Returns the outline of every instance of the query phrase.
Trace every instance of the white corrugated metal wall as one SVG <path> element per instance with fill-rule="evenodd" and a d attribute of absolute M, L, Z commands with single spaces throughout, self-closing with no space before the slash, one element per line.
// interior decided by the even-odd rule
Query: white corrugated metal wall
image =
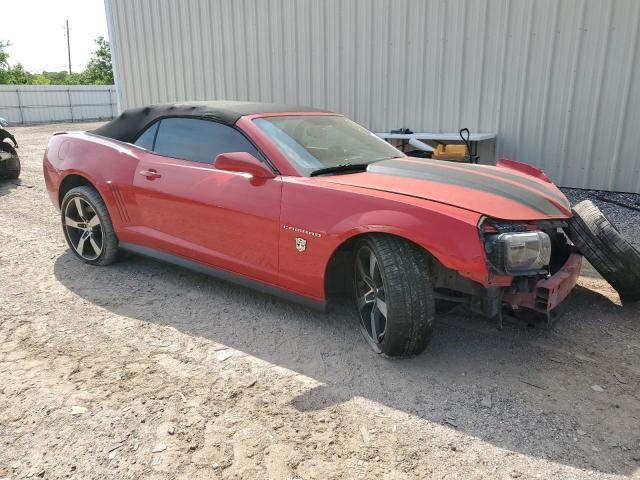
<path fill-rule="evenodd" d="M 61 121 L 76 121 L 106 119 L 113 118 L 117 113 L 116 89 L 114 85 L 0 85 L 0 116 L 6 119 L 11 123 L 35 123 Z"/>
<path fill-rule="evenodd" d="M 377 132 L 406 126 L 415 131 L 453 131 L 465 126 L 474 131 L 497 132 L 496 155 L 519 159 L 543 168 L 557 183 L 566 186 L 640 192 L 640 67 L 639 32 L 640 0 L 179 0 L 105 0 L 110 22 L 110 37 L 114 45 L 117 84 L 122 108 L 164 101 L 192 99 L 240 99 L 304 104 L 341 111 Z"/>

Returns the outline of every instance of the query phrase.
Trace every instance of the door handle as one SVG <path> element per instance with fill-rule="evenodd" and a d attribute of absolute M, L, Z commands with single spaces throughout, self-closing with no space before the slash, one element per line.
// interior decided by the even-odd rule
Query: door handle
<path fill-rule="evenodd" d="M 143 170 L 138 173 L 150 180 L 160 178 L 162 175 L 155 170 L 154 169 L 151 169 L 147 170 Z"/>

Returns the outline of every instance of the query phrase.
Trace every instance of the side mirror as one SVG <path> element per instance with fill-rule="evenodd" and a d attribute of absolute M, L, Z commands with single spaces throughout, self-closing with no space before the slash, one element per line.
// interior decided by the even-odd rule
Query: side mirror
<path fill-rule="evenodd" d="M 220 170 L 245 173 L 251 174 L 255 178 L 259 178 L 266 179 L 275 177 L 275 175 L 266 165 L 251 154 L 247 152 L 230 152 L 220 154 L 215 158 L 214 163 L 215 168 Z"/>

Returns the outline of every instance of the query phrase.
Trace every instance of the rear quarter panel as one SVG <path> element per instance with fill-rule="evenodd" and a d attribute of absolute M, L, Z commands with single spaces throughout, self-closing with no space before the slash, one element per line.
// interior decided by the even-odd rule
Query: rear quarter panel
<path fill-rule="evenodd" d="M 44 161 L 44 172 L 45 180 L 50 197 L 56 207 L 61 208 L 58 194 L 61 183 L 70 175 L 80 175 L 89 180 L 96 188 L 104 200 L 117 233 L 121 231 L 124 225 L 122 214 L 118 209 L 114 196 L 114 189 L 118 190 L 127 204 L 130 199 L 130 186 L 139 161 L 139 155 L 144 152 L 125 144 L 82 132 L 60 134 L 52 137 L 46 151 Z"/>
<path fill-rule="evenodd" d="M 430 201 L 388 193 L 329 183 L 318 177 L 314 178 L 289 177 L 284 180 L 281 219 L 280 264 L 280 283 L 284 287 L 314 298 L 324 298 L 324 279 L 329 259 L 342 243 L 359 234 L 378 232 L 398 235 L 414 242 L 426 249 L 446 267 L 456 270 L 463 276 L 487 286 L 488 282 L 488 272 L 477 228 L 480 217 L 477 213 Z M 305 252 L 299 252 L 296 247 L 296 237 L 306 238 L 307 242 Z M 304 233 L 299 230 L 306 230 L 320 236 Z"/>

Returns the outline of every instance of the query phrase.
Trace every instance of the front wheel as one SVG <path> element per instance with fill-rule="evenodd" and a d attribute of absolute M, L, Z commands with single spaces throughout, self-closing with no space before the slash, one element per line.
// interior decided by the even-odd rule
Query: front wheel
<path fill-rule="evenodd" d="M 428 254 L 418 246 L 400 238 L 383 234 L 372 234 L 363 238 L 356 246 L 354 264 L 354 295 L 362 333 L 369 344 L 377 353 L 392 357 L 400 357 L 417 355 L 425 349 L 431 336 L 435 310 L 435 302 L 429 272 Z"/>
<path fill-rule="evenodd" d="M 61 207 L 61 217 L 64 234 L 68 244 L 75 255 L 88 264 L 104 266 L 114 262 L 118 255 L 118 243 L 109 214 L 103 200 L 96 190 L 88 186 L 81 186 L 72 189 L 64 196 Z"/>

